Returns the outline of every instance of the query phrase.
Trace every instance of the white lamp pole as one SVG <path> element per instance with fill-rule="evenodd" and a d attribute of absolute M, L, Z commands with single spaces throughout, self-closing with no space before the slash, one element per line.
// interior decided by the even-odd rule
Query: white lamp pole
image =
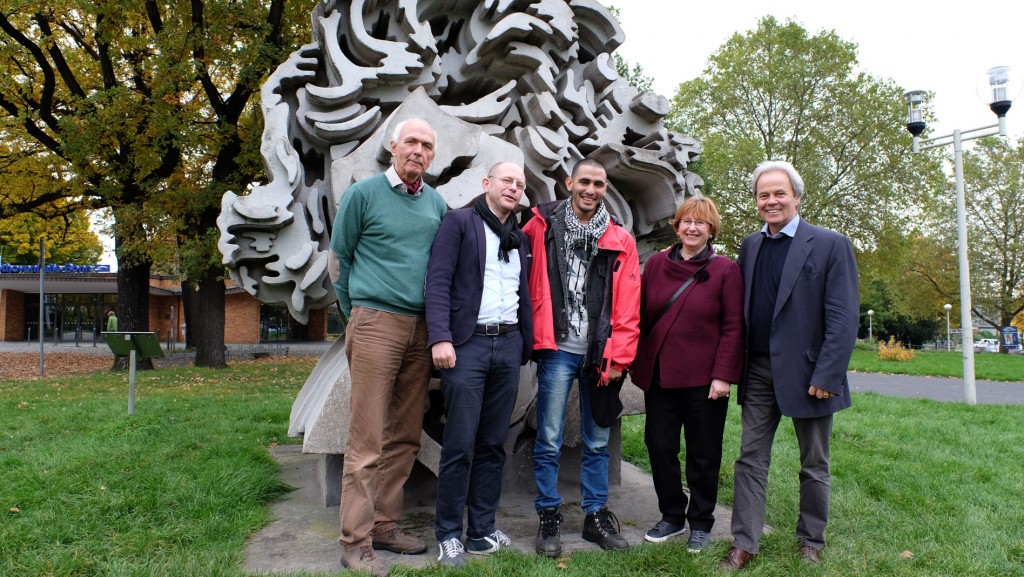
<path fill-rule="evenodd" d="M 874 311 L 870 309 L 867 312 L 867 313 L 869 320 L 869 342 L 873 341 L 872 332 L 872 321 L 874 313 Z"/>
<path fill-rule="evenodd" d="M 952 304 L 946 303 L 943 307 L 946 313 L 946 319 L 947 337 L 946 341 L 947 347 L 947 352 L 951 350 L 950 343 L 950 338 L 951 334 L 950 329 L 950 312 L 952 308 Z"/>
<path fill-rule="evenodd" d="M 952 144 L 954 148 L 954 165 L 956 193 L 959 274 L 964 388 L 965 400 L 969 405 L 977 404 L 976 395 L 972 322 L 971 315 L 972 305 L 969 273 L 965 198 L 962 155 L 962 141 L 997 135 L 1003 136 L 1007 134 L 1005 116 L 1011 106 L 1012 92 L 1020 90 L 1020 77 L 1011 76 L 1010 67 L 1000 66 L 987 71 L 990 92 L 987 98 L 990 109 L 998 116 L 998 123 L 965 131 L 955 128 L 952 134 L 921 140 L 920 136 L 927 126 L 922 117 L 925 92 L 918 90 L 907 92 L 905 96 L 908 107 L 907 129 L 913 136 L 913 152 L 918 153 L 923 149 L 929 149 Z M 964 134 L 971 135 L 964 138 Z"/>

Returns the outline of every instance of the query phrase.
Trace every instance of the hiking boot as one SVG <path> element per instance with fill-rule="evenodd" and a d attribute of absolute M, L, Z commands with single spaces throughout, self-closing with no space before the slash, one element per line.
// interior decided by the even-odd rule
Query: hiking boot
<path fill-rule="evenodd" d="M 427 549 L 426 544 L 416 538 L 405 533 L 397 527 L 392 530 L 372 535 L 373 549 L 389 551 L 400 554 L 419 554 L 424 553 Z"/>
<path fill-rule="evenodd" d="M 538 511 L 540 520 L 537 538 L 535 548 L 538 555 L 555 558 L 560 556 L 562 552 L 559 527 L 563 519 L 560 513 L 560 507 L 543 508 Z"/>
<path fill-rule="evenodd" d="M 703 531 L 691 529 L 691 532 L 687 544 L 687 550 L 691 553 L 700 553 L 706 544 L 707 545 L 710 539 L 710 533 Z"/>
<path fill-rule="evenodd" d="M 582 535 L 584 540 L 598 544 L 602 549 L 623 551 L 628 548 L 628 543 L 619 533 L 619 522 L 613 513 L 608 510 L 606 506 L 602 506 L 598 511 L 585 517 Z"/>
<path fill-rule="evenodd" d="M 506 534 L 499 530 L 496 530 L 489 535 L 479 538 L 468 538 L 465 545 L 465 549 L 467 553 L 479 555 L 488 555 L 496 552 L 504 548 L 512 549 L 513 545 L 511 540 Z"/>
<path fill-rule="evenodd" d="M 681 534 L 685 531 L 685 524 L 677 525 L 667 521 L 661 520 L 651 529 L 645 535 L 645 540 L 655 543 L 660 543 L 674 536 Z"/>
<path fill-rule="evenodd" d="M 363 572 L 378 577 L 385 577 L 389 574 L 389 570 L 380 559 L 376 557 L 373 548 L 370 544 L 365 544 L 349 548 L 343 548 L 341 556 L 341 562 L 342 566 L 352 571 Z"/>
<path fill-rule="evenodd" d="M 437 560 L 439 565 L 447 567 L 460 567 L 465 564 L 466 560 L 464 553 L 464 547 L 457 537 L 453 537 L 438 543 L 438 553 Z"/>

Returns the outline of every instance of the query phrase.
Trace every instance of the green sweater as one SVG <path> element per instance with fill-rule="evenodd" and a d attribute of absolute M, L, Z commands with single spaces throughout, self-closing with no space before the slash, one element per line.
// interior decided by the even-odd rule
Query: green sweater
<path fill-rule="evenodd" d="M 339 258 L 339 279 L 334 285 L 343 313 L 349 317 L 353 306 L 362 306 L 402 314 L 423 315 L 425 274 L 432 242 L 448 206 L 437 191 L 424 183 L 422 193 L 416 197 L 392 189 L 385 175 L 382 173 L 356 183 L 345 191 L 340 201 L 332 232 L 331 247 Z"/>

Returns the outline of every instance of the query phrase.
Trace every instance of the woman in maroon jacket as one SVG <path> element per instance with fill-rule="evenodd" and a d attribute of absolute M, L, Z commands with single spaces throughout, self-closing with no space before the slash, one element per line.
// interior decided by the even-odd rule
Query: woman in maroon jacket
<path fill-rule="evenodd" d="M 688 550 L 696 554 L 707 544 L 714 519 L 722 452 L 722 441 L 731 383 L 739 382 L 743 360 L 743 285 L 740 269 L 734 261 L 715 254 L 711 243 L 720 229 L 720 219 L 716 206 L 710 199 L 693 197 L 683 202 L 671 223 L 681 241 L 669 250 L 655 254 L 646 262 L 642 276 L 641 333 L 637 356 L 631 368 L 631 381 L 645 391 L 646 417 L 645 440 L 650 456 L 653 478 L 662 518 L 644 537 L 650 542 L 660 542 L 684 532 L 687 520 L 690 526 Z M 690 499 L 682 489 L 679 458 L 681 429 L 685 438 L 686 478 Z"/>

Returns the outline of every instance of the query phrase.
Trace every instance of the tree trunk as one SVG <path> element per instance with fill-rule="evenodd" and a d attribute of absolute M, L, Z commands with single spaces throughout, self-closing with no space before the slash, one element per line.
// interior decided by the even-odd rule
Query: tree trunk
<path fill-rule="evenodd" d="M 206 272 L 203 279 L 197 284 L 186 281 L 182 283 L 183 300 L 188 324 L 187 339 L 196 352 L 194 366 L 213 368 L 227 368 L 224 339 L 225 319 L 225 286 L 221 276 L 224 270 L 219 266 L 212 266 Z"/>
<path fill-rule="evenodd" d="M 119 264 L 117 275 L 118 298 L 116 315 L 118 319 L 118 330 L 122 332 L 144 332 L 149 330 L 149 285 L 151 266 L 151 261 L 124 266 Z M 126 370 L 130 364 L 128 356 L 115 359 L 113 370 Z M 136 369 L 149 370 L 154 368 L 152 359 L 137 359 Z"/>

